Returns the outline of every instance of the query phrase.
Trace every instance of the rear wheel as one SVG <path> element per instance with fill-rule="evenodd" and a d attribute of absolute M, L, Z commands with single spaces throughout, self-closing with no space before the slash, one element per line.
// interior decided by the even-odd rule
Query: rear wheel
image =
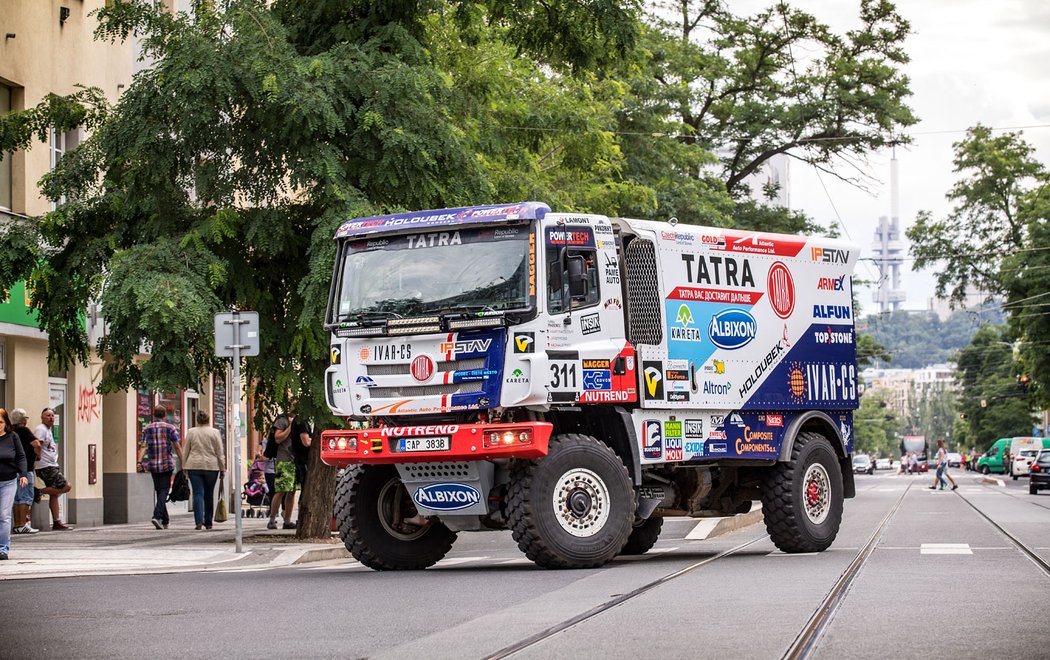
<path fill-rule="evenodd" d="M 631 534 L 635 508 L 634 489 L 624 464 L 610 448 L 592 437 L 578 434 L 562 434 L 551 439 L 548 455 L 542 459 L 516 462 L 512 469 L 509 496 L 508 522 L 519 548 L 537 565 L 547 568 L 587 568 L 602 566 L 620 553 Z"/>
<path fill-rule="evenodd" d="M 783 552 L 790 553 L 823 551 L 831 545 L 837 534 L 841 520 L 843 505 L 843 493 L 842 476 L 837 457 L 828 440 L 820 434 L 803 431 L 795 440 L 790 461 L 773 465 L 766 475 L 762 498 L 766 528 L 775 545 Z"/>
<path fill-rule="evenodd" d="M 641 555 L 646 553 L 654 546 L 658 539 L 662 529 L 663 517 L 651 517 L 634 526 L 626 543 L 620 553 L 622 555 Z"/>
<path fill-rule="evenodd" d="M 420 516 L 395 468 L 388 465 L 365 465 L 348 468 L 337 486 L 335 505 L 335 514 L 341 538 L 352 555 L 363 564 L 377 570 L 406 570 L 427 568 L 443 558 L 452 547 L 457 535 L 438 521 Z"/>
<path fill-rule="evenodd" d="M 1030 495 L 1035 495 L 1039 492 L 1037 487 L 1034 483 L 1030 483 L 1029 490 Z"/>

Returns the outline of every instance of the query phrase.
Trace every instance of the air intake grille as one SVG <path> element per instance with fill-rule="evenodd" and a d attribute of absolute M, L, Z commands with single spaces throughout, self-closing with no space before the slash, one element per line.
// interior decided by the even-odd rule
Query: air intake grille
<path fill-rule="evenodd" d="M 657 345 L 662 343 L 662 325 L 659 288 L 654 245 L 651 241 L 636 238 L 626 247 L 625 258 L 627 278 L 627 297 L 628 339 L 631 343 Z"/>
<path fill-rule="evenodd" d="M 421 463 L 403 464 L 398 467 L 405 473 L 405 481 L 424 481 L 442 479 L 464 479 L 477 478 L 477 471 L 467 462 L 441 462 L 439 463 Z"/>
<path fill-rule="evenodd" d="M 368 389 L 370 398 L 390 398 L 461 394 L 481 392 L 485 381 L 477 380 L 460 383 L 456 383 L 432 385 L 409 385 L 386 387 L 376 387 Z"/>
<path fill-rule="evenodd" d="M 485 368 L 485 357 L 452 361 L 445 361 L 437 362 L 436 372 L 458 371 L 465 371 Z M 411 364 L 372 364 L 366 365 L 366 371 L 369 376 L 409 375 L 411 371 Z"/>

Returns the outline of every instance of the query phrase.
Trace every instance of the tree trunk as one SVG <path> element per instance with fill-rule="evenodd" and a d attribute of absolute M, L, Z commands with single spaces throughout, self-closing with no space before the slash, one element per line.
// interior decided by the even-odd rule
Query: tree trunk
<path fill-rule="evenodd" d="M 316 431 L 310 449 L 306 482 L 301 493 L 296 535 L 298 539 L 308 540 L 325 539 L 330 538 L 337 470 L 320 461 L 320 432 Z"/>

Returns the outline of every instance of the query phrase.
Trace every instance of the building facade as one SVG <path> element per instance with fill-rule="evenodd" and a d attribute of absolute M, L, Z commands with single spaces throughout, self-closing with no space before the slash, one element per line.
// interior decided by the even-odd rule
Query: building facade
<path fill-rule="evenodd" d="M 225 439 L 229 431 L 227 388 L 222 378 L 209 380 L 198 390 L 164 393 L 145 391 L 100 395 L 97 390 L 105 360 L 93 352 L 87 365 L 72 365 L 59 371 L 48 368 L 48 336 L 40 330 L 24 284 L 19 282 L 0 300 L 0 405 L 9 410 L 18 407 L 28 410 L 31 428 L 40 423 L 40 414 L 46 406 L 56 410 L 54 434 L 59 446 L 59 463 L 72 488 L 62 505 L 64 520 L 86 526 L 149 520 L 152 511 L 153 491 L 150 476 L 135 472 L 137 438 L 143 425 L 150 422 L 152 406 L 160 402 L 170 409 L 169 419 L 183 432 L 191 426 L 196 410 L 208 410 Z M 0 114 L 32 108 L 51 93 L 62 95 L 77 91 L 78 85 L 100 88 L 110 103 L 115 103 L 140 67 L 137 44 L 95 41 L 93 35 L 98 23 L 93 13 L 105 5 L 105 0 L 0 0 Z M 51 131 L 48 143 L 35 143 L 28 149 L 0 155 L 0 227 L 51 211 L 55 205 L 40 194 L 37 183 L 65 153 L 75 148 L 87 136 L 79 129 L 65 132 Z M 93 345 L 106 326 L 96 308 L 84 311 L 86 329 Z M 33 519 L 37 527 L 51 524 L 45 502 L 34 506 Z M 171 8 L 171 1 L 160 5 Z"/>

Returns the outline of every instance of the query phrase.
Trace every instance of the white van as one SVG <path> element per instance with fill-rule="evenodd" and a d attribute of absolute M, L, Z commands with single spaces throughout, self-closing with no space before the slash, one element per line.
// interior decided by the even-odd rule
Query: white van
<path fill-rule="evenodd" d="M 1043 448 L 1043 443 L 1042 438 L 1034 437 L 1015 437 L 1011 439 L 1010 448 L 1010 452 L 1011 459 L 1009 469 L 1010 476 L 1015 480 L 1020 476 L 1028 475 L 1030 466 L 1039 450 Z"/>

